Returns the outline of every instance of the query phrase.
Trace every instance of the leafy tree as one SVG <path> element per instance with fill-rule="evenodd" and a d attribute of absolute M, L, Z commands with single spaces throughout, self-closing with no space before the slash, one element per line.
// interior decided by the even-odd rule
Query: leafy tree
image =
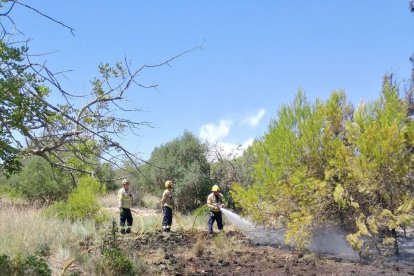
<path fill-rule="evenodd" d="M 255 144 L 254 150 L 258 159 L 255 169 L 254 183 L 251 187 L 243 188 L 237 185 L 233 188 L 233 196 L 249 215 L 256 220 L 265 223 L 283 223 L 287 228 L 286 237 L 287 241 L 299 247 L 305 246 L 309 241 L 313 231 L 319 227 L 327 225 L 340 225 L 351 232 L 347 239 L 354 248 L 360 252 L 372 244 L 383 253 L 391 248 L 398 254 L 397 229 L 414 222 L 414 218 L 412 214 L 414 185 L 413 178 L 414 159 L 413 155 L 414 131 L 413 121 L 407 113 L 407 104 L 399 98 L 398 87 L 391 82 L 389 78 L 385 78 L 381 96 L 376 102 L 360 105 L 354 113 L 352 106 L 346 103 L 345 93 L 335 91 L 325 103 L 320 101 L 310 104 L 300 91 L 291 106 L 283 106 L 278 113 L 278 118 L 271 122 L 269 129 L 262 140 Z"/>
<path fill-rule="evenodd" d="M 194 135 L 186 130 L 182 136 L 154 149 L 149 160 L 150 165 L 144 165 L 141 170 L 147 177 L 139 177 L 137 182 L 149 192 L 160 194 L 164 188 L 164 183 L 167 179 L 171 179 L 175 182 L 174 191 L 177 208 L 184 211 L 191 211 L 203 204 L 206 200 L 210 188 L 210 167 L 206 157 L 207 148 Z"/>
<path fill-rule="evenodd" d="M 268 133 L 254 147 L 258 160 L 255 169 L 255 183 L 252 187 L 245 189 L 235 186 L 233 196 L 248 212 L 254 219 L 263 223 L 282 219 L 287 228 L 287 240 L 300 246 L 304 246 L 308 240 L 313 225 L 325 218 L 318 215 L 330 201 L 321 200 L 327 198 L 329 189 L 324 178 L 322 135 L 323 118 L 319 102 L 312 106 L 307 100 L 303 93 L 299 91 L 292 106 L 283 106 L 278 114 L 278 119 L 271 122 Z"/>
<path fill-rule="evenodd" d="M 400 100 L 397 86 L 390 82 L 389 78 L 385 78 L 381 95 L 378 100 L 370 104 L 362 105 L 356 110 L 354 122 L 348 125 L 348 132 L 347 136 L 350 143 L 350 147 L 354 153 L 354 157 L 349 164 L 349 179 L 344 187 L 343 200 L 352 204 L 357 230 L 354 234 L 348 236 L 348 239 L 356 249 L 361 250 L 364 245 L 364 238 L 372 236 L 378 238 L 377 246 L 379 250 L 379 244 L 391 245 L 394 251 L 398 255 L 397 229 L 413 222 L 414 218 L 412 212 L 414 201 L 414 182 L 412 176 L 414 172 L 414 157 L 413 153 L 414 139 L 414 122 L 407 115 L 407 108 L 406 103 Z"/>
<path fill-rule="evenodd" d="M 278 113 L 278 117 L 270 123 L 269 129 L 262 140 L 258 141 L 253 147 L 257 160 L 255 167 L 254 183 L 251 187 L 245 188 L 235 184 L 232 194 L 235 199 L 247 212 L 254 219 L 263 223 L 283 223 L 287 228 L 286 237 L 287 241 L 299 247 L 303 247 L 309 242 L 313 230 L 323 225 L 341 223 L 340 208 L 334 197 L 334 192 L 346 173 L 343 157 L 348 154 L 344 146 L 345 140 L 344 123 L 351 118 L 352 108 L 347 102 L 344 93 L 334 91 L 326 103 L 317 100 L 314 104 L 308 102 L 303 92 L 299 91 L 292 105 L 288 106 L 282 106 Z"/>
<path fill-rule="evenodd" d="M 30 201 L 35 201 L 44 204 L 48 204 L 54 201 L 65 199 L 72 190 L 74 186 L 72 178 L 58 170 L 54 170 L 47 161 L 39 157 L 34 156 L 26 159 L 21 173 L 13 175 L 10 179 L 4 179 L 1 185 L 5 191 L 6 189 L 13 194 L 17 194 Z"/>
<path fill-rule="evenodd" d="M 116 171 L 112 165 L 113 164 L 107 163 L 102 163 L 104 164 L 99 164 L 95 171 L 99 180 L 99 182 L 105 184 L 107 190 L 115 190 L 120 187 L 118 186 L 116 182 L 117 177 L 116 175 Z"/>

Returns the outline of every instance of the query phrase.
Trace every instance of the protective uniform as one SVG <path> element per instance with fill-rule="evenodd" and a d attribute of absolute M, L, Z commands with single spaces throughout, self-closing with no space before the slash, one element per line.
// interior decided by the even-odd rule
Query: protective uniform
<path fill-rule="evenodd" d="M 208 225 L 208 233 L 211 234 L 213 233 L 213 225 L 216 220 L 218 228 L 220 231 L 223 229 L 222 214 L 220 208 L 224 206 L 224 198 L 223 194 L 219 193 L 219 187 L 215 184 L 212 188 L 212 193 L 208 196 L 207 200 L 207 204 L 210 210 L 209 214 Z"/>
<path fill-rule="evenodd" d="M 169 232 L 172 224 L 172 219 L 173 215 L 172 210 L 174 206 L 174 201 L 172 189 L 173 183 L 170 179 L 165 182 L 165 188 L 166 188 L 162 195 L 161 204 L 163 212 L 163 218 L 162 225 L 163 231 L 168 232 Z"/>
<path fill-rule="evenodd" d="M 118 191 L 118 205 L 120 212 L 120 222 L 121 232 L 122 234 L 129 233 L 131 232 L 131 228 L 133 221 L 131 210 L 133 198 L 130 189 L 126 190 L 124 185 L 129 184 L 129 182 L 126 178 L 122 182 L 123 187 Z M 125 227 L 125 223 L 127 223 L 127 227 Z"/>

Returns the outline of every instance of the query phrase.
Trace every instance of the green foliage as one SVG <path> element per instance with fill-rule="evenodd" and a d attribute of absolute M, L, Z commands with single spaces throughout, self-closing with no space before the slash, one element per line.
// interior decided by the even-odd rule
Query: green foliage
<path fill-rule="evenodd" d="M 97 195 L 104 191 L 99 182 L 88 176 L 86 176 L 79 179 L 79 182 L 76 188 L 69 196 L 66 202 L 61 201 L 56 203 L 52 205 L 46 209 L 46 214 L 64 219 L 68 219 L 75 220 L 80 219 L 95 218 L 100 210 L 100 206 L 97 199 Z"/>
<path fill-rule="evenodd" d="M 318 101 L 314 104 L 310 104 L 306 99 L 303 93 L 299 91 L 292 106 L 283 106 L 278 114 L 278 119 L 271 122 L 268 133 L 264 137 L 262 141 L 258 141 L 254 146 L 254 151 L 258 159 L 255 168 L 255 183 L 252 187 L 245 189 L 238 185 L 233 188 L 232 195 L 241 207 L 248 212 L 252 218 L 262 223 L 282 220 L 288 228 L 286 235 L 287 241 L 298 246 L 304 246 L 311 235 L 310 232 L 314 225 L 319 224 L 330 218 L 334 218 L 330 212 L 335 204 L 332 194 L 334 189 L 325 178 L 325 168 L 328 161 L 324 154 L 325 149 L 323 143 L 326 134 L 322 131 L 332 121 L 327 121 L 324 116 L 325 106 Z M 342 99 L 342 94 L 334 93 L 331 100 Z"/>
<path fill-rule="evenodd" d="M 155 149 L 154 149 L 148 162 L 154 166 L 146 165 L 142 166 L 141 172 L 147 176 L 144 178 L 138 174 L 136 176 L 136 182 L 148 192 L 156 194 L 160 197 L 164 188 L 164 184 L 167 179 L 171 179 L 175 181 L 174 194 L 178 209 L 184 211 L 190 211 L 205 203 L 206 199 L 211 187 L 209 175 L 210 166 L 206 158 L 206 147 L 194 135 L 189 132 L 185 131 L 183 135 Z"/>
<path fill-rule="evenodd" d="M 414 142 L 414 125 L 412 119 L 407 116 L 407 108 L 405 102 L 401 101 L 399 97 L 398 88 L 385 77 L 381 97 L 376 101 L 359 107 L 355 113 L 355 120 L 347 125 L 347 138 L 354 153 L 354 158 L 349 160 L 349 180 L 344 187 L 348 195 L 347 200 L 356 202 L 358 207 L 353 210 L 358 219 L 355 235 L 349 237 L 354 248 L 360 249 L 364 237 L 371 235 L 379 236 L 382 241 L 388 245 L 392 239 L 396 243 L 395 229 L 412 223 L 414 218 L 411 212 L 413 207 L 412 200 L 413 196 L 412 179 L 414 164 L 413 152 Z M 395 244 L 395 252 L 399 251 Z"/>
<path fill-rule="evenodd" d="M 116 173 L 114 169 L 111 164 L 107 163 L 102 163 L 104 164 L 99 164 L 95 169 L 95 171 L 100 182 L 101 183 L 105 183 L 105 185 L 108 191 L 111 191 L 119 189 L 119 185 L 115 182 L 116 177 Z"/>
<path fill-rule="evenodd" d="M 19 174 L 15 174 L 8 179 L 5 179 L 0 185 L 4 191 L 6 191 L 10 194 L 18 195 L 30 201 L 36 201 L 45 204 L 58 200 L 61 200 L 66 198 L 73 188 L 72 179 L 60 171 L 52 168 L 49 163 L 42 158 L 34 156 L 26 159 L 25 164 L 22 170 Z"/>
<path fill-rule="evenodd" d="M 10 257 L 4 254 L 2 255 L 0 255 L 0 271 L 6 275 L 12 275 L 14 268 L 13 270 L 13 265 L 12 261 Z"/>
<path fill-rule="evenodd" d="M 111 227 L 106 235 L 103 240 L 103 245 L 101 251 L 103 257 L 100 263 L 97 265 L 96 270 L 97 275 L 137 275 L 136 270 L 133 264 L 126 254 L 122 250 L 120 247 L 120 243 L 119 238 L 117 225 L 115 221 L 116 220 L 112 220 Z"/>
<path fill-rule="evenodd" d="M 338 224 L 351 231 L 348 240 L 355 249 L 360 251 L 367 247 L 364 243 L 368 237 L 394 248 L 397 253 L 396 229 L 412 223 L 414 219 L 412 213 L 414 192 L 412 178 L 414 174 L 414 127 L 413 120 L 408 115 L 406 103 L 399 98 L 398 88 L 385 77 L 382 94 L 378 100 L 367 104 L 361 104 L 354 113 L 352 106 L 348 104 L 344 93 L 334 91 L 326 102 L 317 101 L 312 104 L 307 101 L 303 93 L 299 91 L 292 106 L 284 106 L 279 110 L 277 119 L 272 121 L 266 134 L 253 148 L 258 161 L 255 166 L 254 184 L 250 187 L 234 185 L 231 194 L 241 208 L 255 220 L 264 223 L 282 223 L 287 227 L 286 241 L 298 247 L 306 246 L 316 228 L 329 224 Z"/>
<path fill-rule="evenodd" d="M 44 257 L 36 254 L 30 255 L 25 258 L 15 257 L 17 258 L 13 259 L 6 255 L 0 255 L 0 270 L 2 275 L 11 275 L 22 276 L 26 275 L 33 276 L 47 276 L 52 275 L 51 270 L 48 265 Z"/>
<path fill-rule="evenodd" d="M 38 122 L 46 121 L 48 117 L 54 115 L 41 100 L 48 95 L 48 89 L 41 84 L 41 80 L 28 70 L 30 70 L 28 66 L 22 63 L 27 52 L 28 48 L 24 46 L 20 47 L 13 46 L 2 40 L 0 44 L 0 115 L 2 126 L 0 130 L 0 161 L 1 159 L 0 168 L 7 177 L 15 172 L 20 170 L 21 166 L 19 155 L 21 148 L 14 138 L 17 133 L 25 137 L 30 130 L 30 128 L 38 126 Z"/>

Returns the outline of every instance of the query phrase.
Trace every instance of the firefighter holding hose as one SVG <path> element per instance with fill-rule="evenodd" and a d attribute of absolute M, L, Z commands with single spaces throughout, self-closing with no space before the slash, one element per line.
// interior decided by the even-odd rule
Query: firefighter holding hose
<path fill-rule="evenodd" d="M 213 234 L 213 225 L 215 221 L 217 222 L 217 226 L 219 231 L 221 232 L 223 230 L 222 213 L 220 208 L 224 208 L 224 198 L 223 194 L 220 193 L 220 189 L 218 185 L 214 185 L 211 190 L 213 192 L 208 196 L 207 200 L 207 204 L 210 210 L 209 214 L 208 225 L 208 234 Z"/>

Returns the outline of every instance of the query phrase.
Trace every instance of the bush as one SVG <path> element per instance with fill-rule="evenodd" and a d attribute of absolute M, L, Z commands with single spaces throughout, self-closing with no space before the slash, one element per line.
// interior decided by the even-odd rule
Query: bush
<path fill-rule="evenodd" d="M 13 271 L 13 263 L 11 258 L 7 255 L 3 254 L 4 255 L 0 255 L 0 272 L 1 270 L 3 274 L 4 272 L 4 275 L 11 275 Z"/>
<path fill-rule="evenodd" d="M 3 275 L 19 275 L 47 276 L 52 275 L 51 270 L 48 265 L 44 257 L 34 254 L 23 259 L 19 257 L 13 259 L 6 255 L 0 255 L 0 270 Z"/>
<path fill-rule="evenodd" d="M 133 264 L 121 249 L 106 249 L 102 251 L 103 260 L 97 270 L 97 274 L 100 275 L 104 274 L 109 275 L 136 275 L 135 273 Z"/>
<path fill-rule="evenodd" d="M 79 183 L 75 190 L 69 196 L 68 200 L 65 202 L 58 202 L 54 204 L 46 209 L 46 214 L 51 215 L 55 215 L 60 218 L 64 219 L 67 218 L 73 220 L 91 218 L 95 218 L 96 214 L 98 214 L 100 207 L 97 197 L 97 194 L 102 193 L 104 189 L 102 189 L 98 181 L 95 180 L 90 176 L 80 178 Z"/>
<path fill-rule="evenodd" d="M 109 231 L 103 239 L 103 244 L 101 252 L 103 257 L 101 261 L 96 268 L 96 275 L 136 275 L 136 270 L 133 264 L 126 254 L 122 250 L 121 251 L 117 224 L 113 218 Z"/>
<path fill-rule="evenodd" d="M 4 179 L 0 187 L 1 191 L 10 195 L 15 196 L 22 197 L 30 201 L 37 201 L 44 205 L 54 201 L 65 199 L 72 190 L 73 186 L 72 180 L 68 176 L 57 170 L 52 169 L 49 163 L 42 158 L 38 157 L 31 157 L 26 160 L 26 163 L 21 173 L 13 175 L 10 179 Z"/>

